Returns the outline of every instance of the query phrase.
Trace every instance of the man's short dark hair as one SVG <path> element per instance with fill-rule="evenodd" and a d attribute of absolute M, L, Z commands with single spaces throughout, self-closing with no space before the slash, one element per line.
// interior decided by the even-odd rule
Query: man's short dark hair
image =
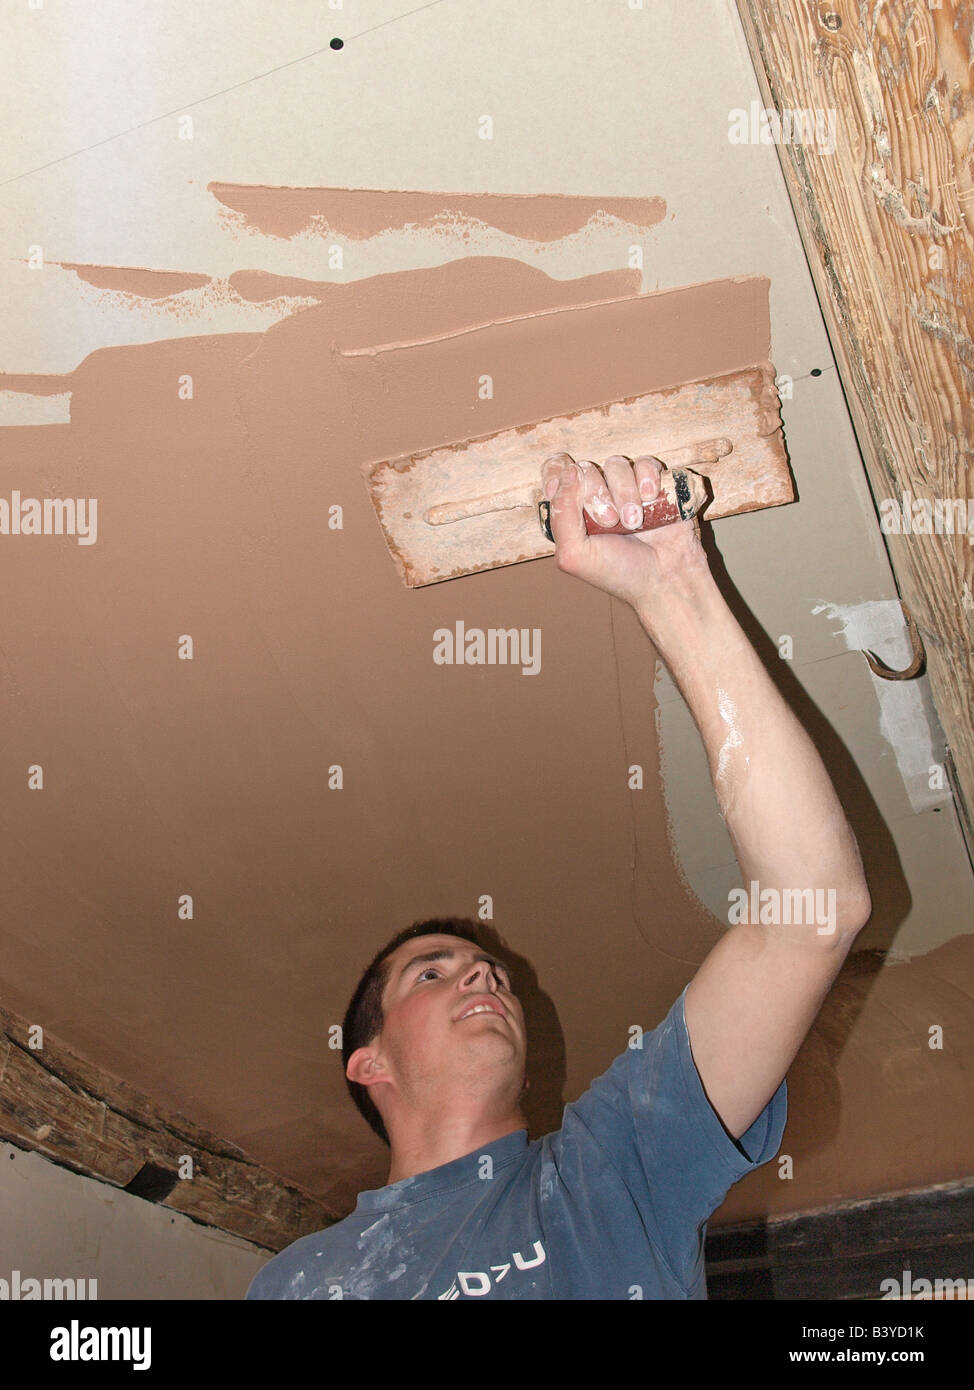
<path fill-rule="evenodd" d="M 350 1057 L 359 1048 L 367 1045 L 382 1032 L 384 1021 L 382 998 L 388 979 L 388 959 L 401 945 L 412 939 L 428 935 L 454 936 L 480 946 L 483 942 L 478 924 L 470 919 L 444 918 L 417 922 L 399 933 L 378 952 L 363 974 L 347 1009 L 342 1027 L 342 1055 L 348 1089 L 357 1108 L 376 1134 L 389 1146 L 390 1141 L 380 1114 L 369 1094 L 369 1088 L 347 1078 L 347 1068 Z"/>

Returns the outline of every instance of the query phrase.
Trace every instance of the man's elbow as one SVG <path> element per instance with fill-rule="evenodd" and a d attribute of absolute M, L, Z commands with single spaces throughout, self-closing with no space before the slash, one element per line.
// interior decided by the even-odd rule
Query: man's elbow
<path fill-rule="evenodd" d="M 840 896 L 836 914 L 834 940 L 849 949 L 859 933 L 869 921 L 872 913 L 872 900 L 864 879 L 860 886 L 845 893 Z"/>

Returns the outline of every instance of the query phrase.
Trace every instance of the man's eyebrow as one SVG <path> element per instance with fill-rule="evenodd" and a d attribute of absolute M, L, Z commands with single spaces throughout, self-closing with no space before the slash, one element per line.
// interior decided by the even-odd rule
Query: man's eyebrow
<path fill-rule="evenodd" d="M 419 964 L 429 963 L 445 959 L 452 959 L 455 953 L 452 949 L 443 948 L 418 955 L 412 958 L 405 964 L 400 972 L 400 980 L 410 969 Z"/>
<path fill-rule="evenodd" d="M 399 981 L 415 966 L 447 959 L 453 960 L 457 952 L 449 948 L 439 948 L 439 949 L 415 956 L 406 963 L 399 974 Z M 510 967 L 504 962 L 482 952 L 476 957 L 476 961 L 483 961 L 487 963 L 493 968 L 500 968 L 508 977 L 509 981 L 513 978 Z"/>

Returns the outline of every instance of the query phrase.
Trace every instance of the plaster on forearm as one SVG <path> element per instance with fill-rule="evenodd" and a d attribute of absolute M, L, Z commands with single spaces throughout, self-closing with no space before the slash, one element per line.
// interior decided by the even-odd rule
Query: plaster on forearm
<path fill-rule="evenodd" d="M 749 770 L 750 758 L 746 753 L 737 758 L 733 757 L 735 750 L 743 749 L 744 742 L 737 710 L 727 691 L 717 687 L 718 712 L 728 730 L 726 737 L 718 752 L 717 765 L 714 777 L 715 792 L 722 817 L 726 818 L 733 809 L 737 779 Z"/>

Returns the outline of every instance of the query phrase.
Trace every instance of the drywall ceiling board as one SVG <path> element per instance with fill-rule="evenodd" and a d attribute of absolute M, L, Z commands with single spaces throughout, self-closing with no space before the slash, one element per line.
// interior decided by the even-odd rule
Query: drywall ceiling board
<path fill-rule="evenodd" d="M 770 280 L 771 343 L 800 505 L 716 528 L 727 571 L 763 629 L 793 636 L 797 677 L 851 654 L 812 607 L 895 597 L 819 312 L 773 148 L 728 142 L 728 114 L 759 95 L 732 2 L 628 7 L 585 0 L 492 3 L 420 10 L 369 0 L 352 13 L 176 2 L 143 5 L 139 23 L 77 3 L 16 16 L 3 92 L 8 129 L 34 111 L 26 141 L 9 144 L 0 218 L 0 291 L 8 308 L 0 397 L 19 412 L 0 443 L 18 481 L 104 499 L 96 545 L 20 546 L 5 572 L 4 745 L 1 999 L 95 1060 L 339 1207 L 384 1176 L 381 1154 L 348 1105 L 328 1027 L 339 1022 L 359 968 L 382 939 L 416 916 L 474 912 L 483 893 L 494 897 L 496 924 L 530 964 L 548 1116 L 612 1060 L 632 1025 L 656 1022 L 720 932 L 699 903 L 719 865 L 683 867 L 680 827 L 668 830 L 653 709 L 655 657 L 630 613 L 540 561 L 410 594 L 400 587 L 357 471 L 335 441 L 397 433 L 391 418 L 365 416 L 357 388 L 395 386 L 381 345 L 407 341 L 425 314 L 428 333 L 489 334 L 491 321 L 748 274 Z M 904 818 L 870 687 L 856 700 L 833 686 L 820 717 L 842 735 L 893 820 L 923 948 L 922 916 L 969 873 L 946 815 Z M 726 1210 L 736 1220 L 811 1200 L 844 1167 L 847 1191 L 882 1182 L 874 1164 L 857 1174 L 853 1149 L 825 1150 L 810 1126 L 807 1173 L 789 1189 L 764 1170 L 734 1190 Z M 542 630 L 541 672 L 434 665 L 432 632 L 456 623 Z M 494 376 L 493 409 L 503 411 L 504 364 L 472 359 L 449 399 L 430 393 L 430 426 L 443 442 L 484 431 L 478 377 Z M 289 197 L 287 188 L 363 190 L 372 225 L 346 197 Z M 799 1093 L 814 1096 L 819 1054 L 812 1039 L 795 1074 Z M 40 760 L 48 769 L 43 803 L 27 800 L 23 769 Z M 970 1156 L 946 1148 L 939 1178 L 967 1172 Z M 634 761 L 644 768 L 645 792 L 631 796 L 624 775 Z M 571 777 L 544 753 L 550 746 L 573 749 Z M 176 640 L 194 635 L 194 662 L 176 664 Z M 700 782 L 698 815 L 713 817 L 711 788 Z M 414 205 L 367 190 L 417 191 Z M 474 207 L 449 192 L 498 194 Z M 191 922 L 176 914 L 183 893 L 195 898 Z M 345 508 L 342 531 L 326 526 L 332 505 Z M 362 304 L 386 313 L 381 335 Z"/>

